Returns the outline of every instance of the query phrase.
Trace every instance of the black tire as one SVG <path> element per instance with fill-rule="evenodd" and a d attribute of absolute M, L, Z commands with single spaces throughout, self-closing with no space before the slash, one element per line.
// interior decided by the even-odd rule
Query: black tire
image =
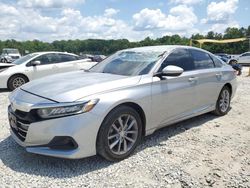
<path fill-rule="evenodd" d="M 3 63 L 8 63 L 6 59 L 4 57 L 2 60 Z"/>
<path fill-rule="evenodd" d="M 100 155 L 106 159 L 110 161 L 119 161 L 124 159 L 128 157 L 135 149 L 140 142 L 142 137 L 142 122 L 140 117 L 136 110 L 128 106 L 123 105 L 125 106 L 120 106 L 114 109 L 107 115 L 102 124 L 100 128 L 98 133 L 96 146 L 97 152 Z M 138 129 L 136 129 L 138 132 L 137 137 L 134 142 L 131 143 L 134 143 L 130 145 L 130 149 L 125 153 L 121 154 L 118 154 L 114 153 L 110 147 L 110 140 L 108 137 L 111 135 L 110 130 L 114 127 L 111 125 L 115 124 L 119 117 L 120 117 L 128 115 L 128 117 L 133 117 L 133 120 L 135 120 L 137 124 Z M 124 140 L 120 142 L 124 144 L 125 144 L 124 141 L 129 144 L 128 140 L 125 140 L 125 137 Z M 124 150 L 125 150 L 125 146 L 123 144 L 123 149 Z M 119 147 L 121 144 L 119 143 Z M 126 145 L 126 149 L 127 147 L 127 143 Z M 118 134 L 119 135 L 117 132 L 116 135 Z"/>
<path fill-rule="evenodd" d="M 15 75 L 13 76 L 9 79 L 7 85 L 9 90 L 10 89 L 12 91 L 24 84 L 28 82 L 29 81 L 27 77 L 23 75 Z M 18 79 L 20 80 L 20 84 L 18 84 L 16 83 Z"/>
<path fill-rule="evenodd" d="M 237 64 L 237 60 L 230 60 L 229 64 Z"/>
<path fill-rule="evenodd" d="M 216 104 L 216 108 L 213 112 L 215 115 L 220 116 L 226 115 L 230 109 L 231 95 L 231 91 L 229 87 L 228 86 L 224 86 L 221 91 L 217 100 Z M 228 93 L 229 97 L 228 95 L 229 98 L 227 104 L 227 108 L 222 108 L 222 105 L 219 104 L 221 104 L 221 100 L 223 100 L 223 94 L 224 92 Z"/>

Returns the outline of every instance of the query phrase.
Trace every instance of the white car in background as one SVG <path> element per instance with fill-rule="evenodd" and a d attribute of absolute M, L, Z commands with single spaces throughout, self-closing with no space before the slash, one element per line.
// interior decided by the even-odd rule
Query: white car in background
<path fill-rule="evenodd" d="M 18 59 L 11 64 L 0 63 L 0 88 L 7 88 L 13 90 L 30 81 L 39 78 L 49 75 L 60 73 L 67 72 L 84 69 L 86 70 L 90 68 L 96 64 L 96 62 L 93 62 L 89 59 L 82 59 L 78 56 L 74 54 L 69 53 L 57 52 L 39 52 L 35 53 L 29 54 Z"/>
<path fill-rule="evenodd" d="M 238 56 L 237 60 L 239 64 L 246 65 L 250 65 L 250 52 L 246 52 Z"/>
<path fill-rule="evenodd" d="M 0 59 L 1 63 L 11 63 L 16 60 L 20 58 L 21 56 L 21 55 L 18 50 L 19 49 L 9 48 L 4 48 L 2 51 L 2 53 Z"/>

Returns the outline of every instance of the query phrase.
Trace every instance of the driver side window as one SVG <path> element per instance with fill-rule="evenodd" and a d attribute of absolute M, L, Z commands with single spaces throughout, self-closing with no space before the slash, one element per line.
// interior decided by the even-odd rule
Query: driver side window
<path fill-rule="evenodd" d="M 161 66 L 159 70 L 160 73 L 166 66 L 171 65 L 177 66 L 182 68 L 184 71 L 188 71 L 193 70 L 195 69 L 193 61 L 189 53 L 186 49 L 183 49 L 179 48 L 181 49 L 176 49 L 171 53 L 168 56 L 164 61 Z"/>
<path fill-rule="evenodd" d="M 33 60 L 34 61 L 39 61 L 42 63 L 39 65 L 49 64 L 49 60 L 47 56 L 48 55 L 42 55 L 38 57 Z"/>
<path fill-rule="evenodd" d="M 34 59 L 33 61 L 39 61 L 42 63 L 39 65 L 44 65 L 57 63 L 59 62 L 59 58 L 57 54 L 46 54 L 42 55 Z"/>

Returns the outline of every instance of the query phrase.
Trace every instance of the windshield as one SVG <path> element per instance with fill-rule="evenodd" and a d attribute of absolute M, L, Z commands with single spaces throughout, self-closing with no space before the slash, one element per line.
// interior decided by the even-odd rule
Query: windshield
<path fill-rule="evenodd" d="M 16 49 L 3 49 L 3 53 L 6 54 L 17 54 L 20 52 Z"/>
<path fill-rule="evenodd" d="M 14 61 L 13 64 L 19 65 L 25 62 L 26 62 L 36 56 L 38 55 L 36 54 L 29 54 L 27 55 L 22 57 Z"/>
<path fill-rule="evenodd" d="M 92 72 L 107 73 L 120 75 L 131 76 L 147 74 L 152 68 L 163 52 L 161 51 L 120 51 L 109 57 L 93 67 L 88 71 Z"/>

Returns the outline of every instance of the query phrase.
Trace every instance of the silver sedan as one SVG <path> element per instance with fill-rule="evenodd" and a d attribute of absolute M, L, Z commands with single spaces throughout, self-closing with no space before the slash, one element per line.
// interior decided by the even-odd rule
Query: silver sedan
<path fill-rule="evenodd" d="M 64 158 L 81 158 L 98 154 L 111 161 L 121 160 L 129 156 L 136 148 L 143 136 L 151 134 L 156 130 L 162 127 L 211 111 L 217 115 L 225 115 L 230 109 L 230 102 L 236 91 L 236 75 L 232 67 L 224 63 L 212 54 L 200 49 L 184 46 L 152 46 L 122 50 L 116 53 L 95 66 L 88 71 L 80 71 L 55 75 L 36 80 L 24 85 L 17 89 L 9 96 L 10 102 L 8 109 L 11 134 L 15 141 L 25 148 L 28 152 L 45 155 Z"/>

